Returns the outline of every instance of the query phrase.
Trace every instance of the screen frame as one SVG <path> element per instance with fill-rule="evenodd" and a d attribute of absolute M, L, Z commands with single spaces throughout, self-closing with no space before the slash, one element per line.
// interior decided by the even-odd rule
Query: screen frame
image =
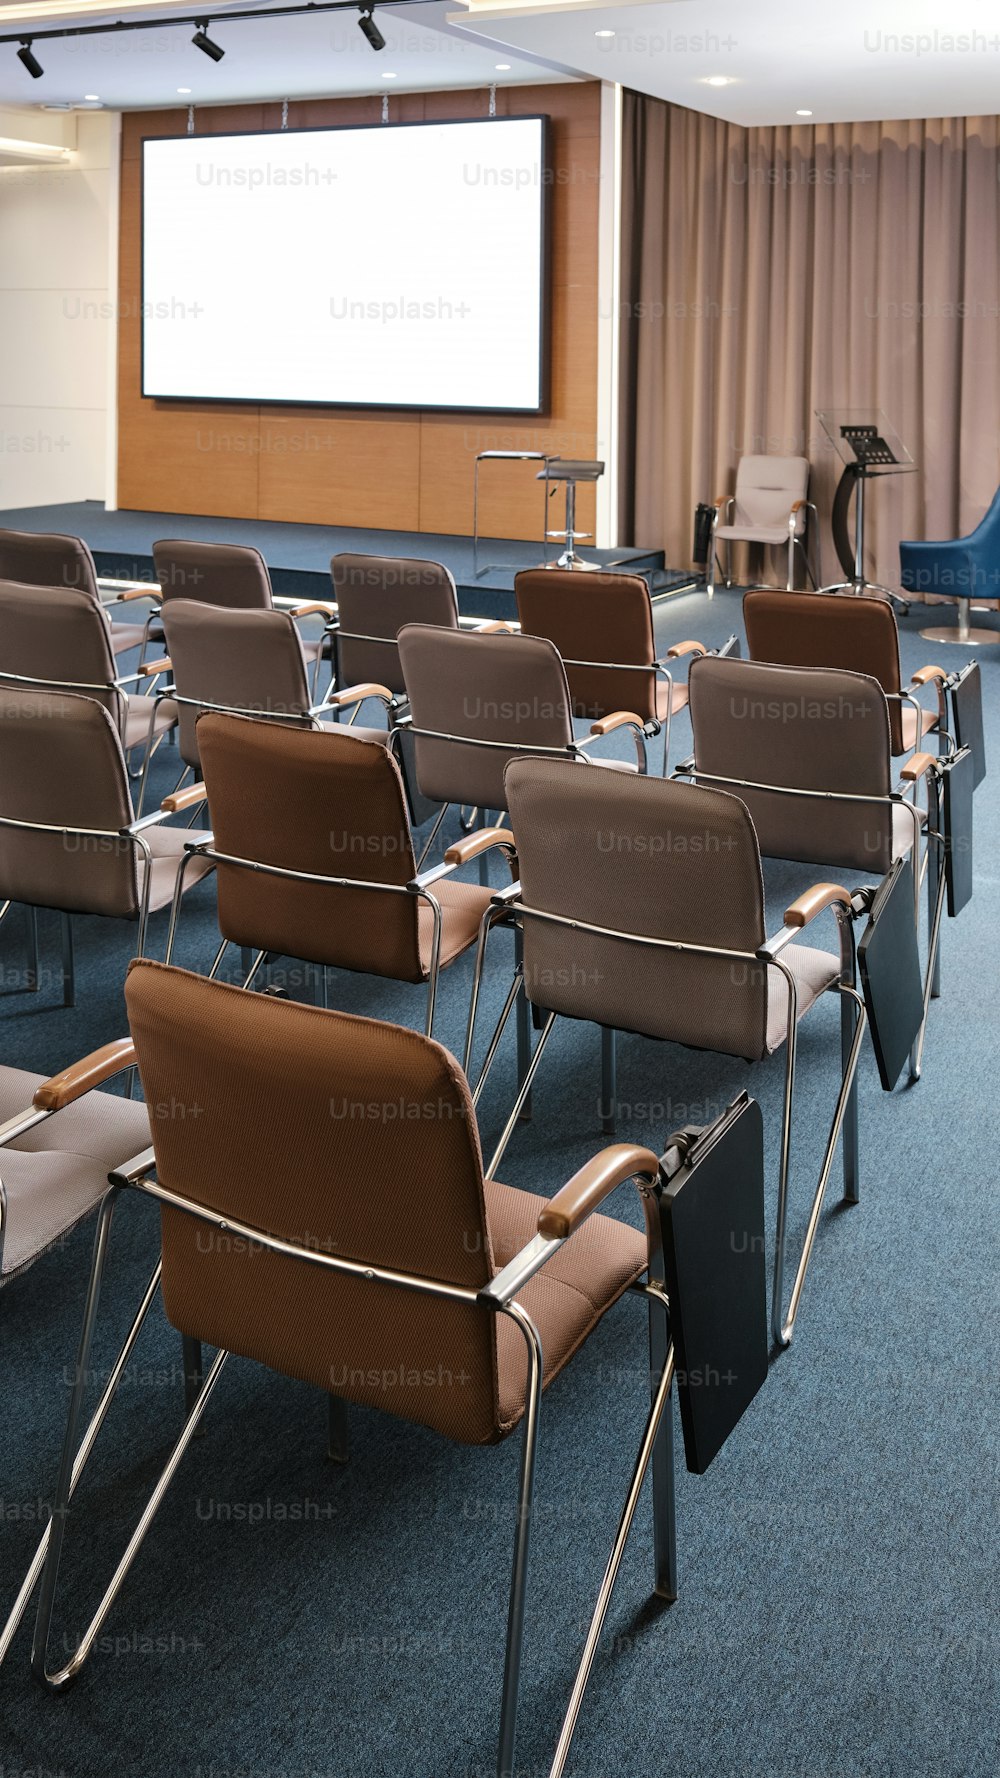
<path fill-rule="evenodd" d="M 325 134 L 348 134 L 387 129 L 400 130 L 457 125 L 538 122 L 541 126 L 540 268 L 538 330 L 539 352 L 539 401 L 537 406 L 434 405 L 410 403 L 362 403 L 319 399 L 313 400 L 183 394 L 159 394 L 146 390 L 145 201 L 147 143 L 191 141 L 190 135 L 166 132 L 142 137 L 140 164 L 140 362 L 139 367 L 140 399 L 159 403 L 217 407 L 314 409 L 361 414 L 368 412 L 446 414 L 501 414 L 547 416 L 551 410 L 551 285 L 552 221 L 550 208 L 552 127 L 549 113 L 527 113 L 499 119 L 478 117 L 410 120 L 386 124 L 348 124 L 316 125 L 287 129 L 213 131 L 195 139 L 201 142 L 256 137 Z"/>

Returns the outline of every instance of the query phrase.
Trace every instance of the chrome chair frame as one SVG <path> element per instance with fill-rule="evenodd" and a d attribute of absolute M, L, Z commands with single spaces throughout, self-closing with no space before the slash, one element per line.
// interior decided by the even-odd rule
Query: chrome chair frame
<path fill-rule="evenodd" d="M 864 1000 L 856 985 L 856 958 L 852 909 L 835 905 L 840 945 L 841 974 L 829 990 L 841 996 L 841 1083 L 786 1318 L 782 1306 L 786 1254 L 791 1128 L 796 1068 L 797 990 L 794 975 L 779 953 L 802 932 L 800 928 L 785 925 L 755 952 L 701 945 L 612 929 L 530 907 L 518 898 L 521 886 L 494 897 L 481 922 L 463 1065 L 468 1074 L 473 1047 L 475 1020 L 489 934 L 496 925 L 533 920 L 649 948 L 750 964 L 774 965 L 783 975 L 789 995 L 785 1047 L 785 1075 L 772 1300 L 772 1331 L 776 1346 L 786 1347 L 791 1341 L 835 1153 L 842 1129 L 844 1134 L 844 1200 L 851 1204 L 859 1202 L 859 1154 L 856 1074 L 867 1017 Z M 558 1015 L 549 1011 L 516 1098 L 487 1170 L 492 1177 L 506 1151 Z M 520 969 L 514 977 L 472 1095 L 477 1105 L 517 996 L 525 993 Z M 602 1108 L 614 1106 L 616 1066 L 614 1033 L 602 1030 Z"/>
<path fill-rule="evenodd" d="M 801 538 L 796 533 L 798 511 L 804 509 L 813 516 L 814 532 L 818 530 L 818 513 L 815 503 L 807 499 L 797 503 L 790 511 L 788 521 L 788 565 L 785 591 L 794 591 L 795 546 L 798 545 L 806 571 L 814 589 L 818 588 L 818 580 L 806 546 L 808 517 L 805 522 Z M 722 565 L 718 558 L 716 536 L 722 514 L 735 503 L 736 493 L 715 501 L 710 537 L 706 592 L 709 599 L 714 597 L 717 571 Z M 727 591 L 732 585 L 732 539 L 726 539 L 726 562 L 724 580 Z M 769 583 L 756 583 L 752 586 L 768 587 Z M 740 541 L 752 542 L 753 538 Z M 763 547 L 781 547 L 775 545 Z"/>
<path fill-rule="evenodd" d="M 151 1147 L 109 1177 L 110 1189 L 102 1201 L 52 1513 L 0 1640 L 0 1660 L 6 1652 L 40 1578 L 41 1582 L 31 1658 L 32 1674 L 45 1691 L 59 1695 L 73 1683 L 91 1652 L 170 1483 L 193 1437 L 229 1354 L 220 1348 L 187 1410 L 182 1428 L 94 1615 L 68 1661 L 54 1672 L 47 1665 L 60 1562 L 70 1505 L 160 1283 L 162 1261 L 158 1261 L 88 1427 L 77 1445 L 112 1218 L 120 1195 L 128 1188 L 268 1251 L 331 1271 L 506 1315 L 520 1327 L 527 1349 L 528 1374 L 511 1585 L 508 1612 L 497 1767 L 498 1778 L 514 1778 L 515 1740 L 543 1371 L 542 1339 L 531 1316 L 513 1299 L 569 1238 L 538 1234 L 485 1286 L 478 1291 L 296 1245 L 192 1201 L 152 1181 L 156 1158 Z M 677 1596 L 671 1395 L 675 1363 L 651 1175 L 636 1173 L 645 1211 L 650 1254 L 646 1280 L 631 1287 L 647 1298 L 650 1328 L 651 1404 L 611 1556 L 599 1595 L 563 1731 L 567 1749 L 647 1469 L 654 1469 L 656 1592 L 669 1600 Z M 553 1773 L 561 1772 L 565 1754 L 557 1752 Z"/>

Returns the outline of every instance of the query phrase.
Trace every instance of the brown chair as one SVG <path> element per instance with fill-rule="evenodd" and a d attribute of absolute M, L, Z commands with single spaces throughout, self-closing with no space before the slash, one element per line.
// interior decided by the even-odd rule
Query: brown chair
<path fill-rule="evenodd" d="M 398 643 L 410 711 L 409 726 L 414 739 L 417 780 L 421 793 L 434 801 L 471 805 L 482 810 L 506 810 L 504 769 L 509 759 L 525 753 L 565 757 L 587 762 L 590 742 L 623 726 L 632 729 L 640 769 L 646 769 L 646 739 L 658 732 L 659 723 L 622 709 L 592 723 L 590 737 L 574 738 L 571 695 L 563 662 L 555 645 L 545 638 L 499 632 L 446 631 L 412 623 L 399 632 Z M 590 761 L 635 770 L 616 762 Z"/>
<path fill-rule="evenodd" d="M 177 725 L 177 708 L 169 699 L 145 697 L 132 689 L 145 677 L 140 673 L 123 677 L 117 674 L 110 628 L 97 601 L 85 592 L 55 587 L 42 587 L 0 580 L 0 683 L 30 689 L 45 689 L 84 693 L 109 711 L 127 755 L 142 748 L 141 784 L 137 810 L 142 813 L 148 762 L 158 742 Z"/>
<path fill-rule="evenodd" d="M 475 1093 L 478 1101 L 518 991 L 524 995 L 542 1022 L 541 1034 L 490 1164 L 490 1174 L 500 1165 L 558 1015 L 586 1020 L 602 1027 L 604 1128 L 613 1128 L 616 1090 L 615 1033 L 620 1030 L 759 1062 L 785 1047 L 785 1083 L 772 1313 L 774 1337 L 783 1346 L 791 1337 L 837 1143 L 843 1130 L 845 1199 L 858 1197 L 857 1066 L 867 1016 L 856 982 L 851 895 L 838 885 L 822 882 L 792 903 L 778 932 L 767 939 L 760 856 L 751 816 L 736 797 L 669 781 L 578 772 L 560 760 L 519 760 L 507 765 L 507 789 L 521 884 L 484 924 L 477 960 L 466 1047 L 466 1068 L 471 1060 L 479 988 L 492 928 L 513 923 L 522 933 L 521 983 L 515 977 L 489 1047 Z M 841 1074 L 836 1104 L 787 1319 L 782 1310 L 797 1024 L 827 990 L 841 996 Z M 800 944 L 801 929 L 831 906 L 839 923 L 837 953 Z"/>
<path fill-rule="evenodd" d="M 466 1078 L 447 1051 L 411 1030 L 256 995 L 160 966 L 135 964 L 128 975 L 126 1001 L 147 1103 L 199 1103 L 199 1118 L 153 1120 L 153 1151 L 115 1178 L 104 1205 L 41 1583 L 33 1662 L 36 1678 L 59 1692 L 81 1671 L 231 1352 L 279 1373 L 431 1429 L 460 1445 L 493 1446 L 524 1424 L 497 1772 L 512 1773 L 540 1398 L 615 1302 L 631 1287 L 645 1293 L 662 1363 L 652 1367 L 652 1403 L 619 1533 L 624 1543 L 650 1456 L 662 1459 L 673 1366 L 661 1273 L 642 1234 L 597 1211 L 616 1185 L 636 1177 L 649 1203 L 658 1161 L 647 1149 L 621 1145 L 600 1153 L 548 1202 L 485 1178 Z M 56 1672 L 46 1668 L 58 1572 L 77 1464 L 77 1445 L 107 1233 L 117 1196 L 126 1188 L 151 1196 L 162 1206 L 162 1291 L 167 1317 L 187 1338 L 218 1349 L 150 1501 L 91 1623 Z M 673 1508 L 669 1468 L 653 1491 L 659 1551 L 669 1545 Z M 352 1111 L 374 1103 L 431 1105 L 434 1114 L 407 1121 Z M 675 1574 L 657 1572 L 657 1586 L 673 1591 Z"/>
<path fill-rule="evenodd" d="M 94 601 L 108 626 L 112 649 L 116 655 L 137 648 L 144 649 L 149 624 L 112 624 L 101 598 L 96 567 L 89 546 L 78 537 L 0 529 L 0 579 L 38 587 L 76 590 Z M 135 588 L 117 598 L 114 603 L 155 598 L 155 589 L 141 591 Z"/>
<path fill-rule="evenodd" d="M 205 714 L 198 721 L 198 748 L 205 782 L 166 800 L 177 811 L 208 795 L 213 839 L 193 843 L 188 857 L 202 868 L 216 868 L 221 944 L 210 973 L 214 976 L 230 943 L 257 955 L 244 984 L 248 987 L 269 954 L 428 986 L 426 1030 L 432 1032 L 439 972 L 473 946 L 492 895 L 489 888 L 446 881 L 457 866 L 446 862 L 420 874 L 416 867 L 401 772 L 386 746 L 337 727 L 311 731 L 233 715 Z M 187 866 L 182 864 L 167 951 L 169 961 Z"/>
<path fill-rule="evenodd" d="M 562 655 L 573 700 L 573 716 L 594 721 L 624 709 L 664 728 L 663 773 L 667 771 L 671 718 L 688 704 L 687 686 L 683 681 L 675 682 L 669 663 L 687 655 L 707 652 L 700 643 L 689 641 L 671 646 L 662 660 L 657 657 L 651 597 L 643 576 L 591 571 L 585 580 L 574 570 L 525 569 L 515 576 L 515 593 L 521 630 L 526 634 L 548 638 Z"/>
<path fill-rule="evenodd" d="M 750 660 L 794 667 L 826 667 L 865 674 L 879 681 L 888 703 L 892 755 L 899 756 L 917 749 L 928 734 L 936 733 L 943 752 L 947 744 L 946 671 L 933 665 L 922 668 L 904 689 L 900 664 L 898 626 L 891 601 L 878 595 L 864 598 L 828 593 L 794 594 L 768 589 L 752 589 L 743 596 L 743 615 Z M 938 708 L 932 711 L 921 704 L 917 692 L 928 684 L 936 684 Z"/>
<path fill-rule="evenodd" d="M 173 600 L 195 601 L 232 610 L 270 610 L 273 605 L 273 592 L 268 568 L 260 552 L 252 546 L 180 540 L 161 540 L 153 544 L 153 556 L 161 602 L 160 611 Z M 325 637 L 303 641 L 303 651 L 313 667 L 313 691 L 315 696 L 320 663 L 326 647 Z M 327 601 L 302 601 L 290 614 L 298 620 L 311 615 L 331 616 L 331 607 Z"/>
<path fill-rule="evenodd" d="M 343 687 L 373 682 L 386 686 L 396 699 L 405 696 L 405 685 L 395 638 L 408 622 L 455 630 L 460 626 L 455 581 L 446 566 L 427 560 L 344 553 L 333 556 L 330 567 L 338 614 L 332 631 L 337 653 L 337 683 Z"/>
<path fill-rule="evenodd" d="M 64 1005 L 74 1004 L 72 914 L 87 913 L 137 922 L 136 954 L 142 955 L 150 914 L 170 905 L 188 831 L 163 827 L 167 811 L 135 818 L 120 735 L 108 711 L 93 699 L 60 692 L 18 690 L 0 687 L 0 753 L 4 766 L 0 784 L 0 919 L 13 903 L 58 910 L 62 917 Z M 208 866 L 196 861 L 189 876 L 188 887 L 206 873 Z"/>
<path fill-rule="evenodd" d="M 945 883 L 936 760 L 928 753 L 917 753 L 903 766 L 898 784 L 893 784 L 889 704 L 876 678 L 855 672 L 707 658 L 693 664 L 689 682 L 694 753 L 677 773 L 734 792 L 750 810 L 762 856 L 884 877 L 896 859 L 912 856 L 916 923 L 919 929 L 919 891 L 925 877 L 928 895 L 928 931 L 924 1023 L 911 1058 L 911 1077 L 919 1078 L 928 1002 L 939 990 L 938 945 Z M 916 785 L 923 780 L 927 785 L 928 812 L 916 806 Z"/>

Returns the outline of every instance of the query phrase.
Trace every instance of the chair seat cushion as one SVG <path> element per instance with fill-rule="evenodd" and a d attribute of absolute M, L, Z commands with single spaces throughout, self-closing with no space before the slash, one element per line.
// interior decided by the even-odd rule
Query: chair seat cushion
<path fill-rule="evenodd" d="M 756 542 L 771 545 L 782 545 L 787 544 L 789 532 L 787 523 L 779 526 L 721 525 L 715 529 L 715 539 L 723 541 Z M 801 534 L 802 526 L 800 522 L 796 530 L 796 535 Z"/>
<path fill-rule="evenodd" d="M 140 694 L 129 694 L 123 743 L 126 750 L 145 744 L 149 737 L 151 717 L 155 706 L 155 713 L 153 733 L 155 739 L 177 725 L 177 706 L 169 699 L 156 700 Z"/>
<path fill-rule="evenodd" d="M 150 849 L 152 873 L 149 906 L 150 913 L 168 905 L 172 901 L 178 867 L 187 844 L 211 838 L 209 831 L 164 827 L 150 827 L 143 832 Z M 185 891 L 211 870 L 209 860 L 199 858 L 192 861 L 185 874 Z M 145 857 L 139 856 L 138 879 L 140 898 L 142 893 Z"/>
<path fill-rule="evenodd" d="M 787 965 L 795 979 L 797 1019 L 801 1019 L 818 998 L 840 977 L 840 963 L 838 957 L 828 952 L 792 942 L 781 953 L 782 961 Z M 782 972 L 771 964 L 768 970 L 768 1008 L 766 1042 L 768 1054 L 774 1053 L 787 1040 L 788 984 Z"/>
<path fill-rule="evenodd" d="M 909 704 L 903 704 L 900 711 L 901 734 L 904 752 L 915 748 L 923 737 L 937 726 L 938 720 L 938 711 L 922 708 L 919 713 L 920 722 L 918 734 L 918 712 Z"/>
<path fill-rule="evenodd" d="M 687 681 L 673 681 L 670 685 L 664 680 L 658 680 L 656 686 L 656 714 L 658 719 L 664 719 L 668 714 L 672 715 L 687 707 L 689 699 Z"/>
<path fill-rule="evenodd" d="M 491 888 L 465 883 L 440 881 L 430 888 L 441 906 L 442 922 L 440 957 L 441 967 L 449 963 L 476 942 L 482 916 L 490 902 L 493 892 Z M 434 923 L 433 911 L 428 903 L 421 901 L 418 911 L 420 960 L 425 972 L 430 972 Z"/>
<path fill-rule="evenodd" d="M 549 1384 L 583 1343 L 605 1313 L 647 1268 L 646 1236 L 609 1215 L 593 1214 L 524 1288 L 515 1300 L 530 1314 L 540 1332 L 543 1354 L 543 1387 Z M 488 1180 L 485 1184 L 486 1211 L 496 1266 L 500 1269 L 534 1237 L 544 1200 L 534 1194 Z M 497 1316 L 497 1343 L 500 1421 L 508 1431 L 523 1415 L 527 1380 L 527 1348 L 521 1331 L 508 1316 Z M 637 1363 L 642 1363 L 646 1326 L 636 1326 Z"/>
<path fill-rule="evenodd" d="M 106 1092 L 91 1092 L 0 1151 L 0 1172 L 7 1197 L 7 1224 L 0 1271 L 0 1283 L 6 1283 L 85 1217 L 99 1202 L 107 1188 L 109 1171 L 131 1159 L 150 1144 L 150 1127 L 145 1106 Z M 30 1107 L 32 1095 L 44 1077 L 11 1068 L 0 1068 L 0 1122 Z"/>
<path fill-rule="evenodd" d="M 898 804 L 892 811 L 892 852 L 893 860 L 906 856 L 913 849 L 914 837 L 914 824 L 912 814 L 908 812 L 908 808 Z M 918 809 L 921 831 L 926 827 L 926 810 Z"/>
<path fill-rule="evenodd" d="M 112 648 L 116 656 L 141 646 L 145 638 L 145 624 L 111 623 L 109 627 Z"/>

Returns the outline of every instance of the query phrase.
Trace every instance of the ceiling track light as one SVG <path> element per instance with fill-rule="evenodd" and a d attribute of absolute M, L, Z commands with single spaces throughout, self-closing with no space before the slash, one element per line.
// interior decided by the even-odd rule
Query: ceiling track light
<path fill-rule="evenodd" d="M 37 79 L 43 75 L 44 71 L 40 63 L 34 55 L 32 49 L 33 38 L 21 39 L 21 46 L 17 52 L 18 58 L 32 78 Z"/>
<path fill-rule="evenodd" d="M 373 14 L 374 10 L 373 6 L 362 4 L 359 8 L 360 15 L 358 21 L 359 26 L 372 50 L 378 52 L 386 48 L 386 41 L 375 21 Z"/>
<path fill-rule="evenodd" d="M 225 54 L 224 49 L 217 45 L 208 35 L 208 26 L 211 20 L 205 19 L 196 21 L 197 28 L 192 38 L 191 43 L 215 62 L 220 62 Z"/>

